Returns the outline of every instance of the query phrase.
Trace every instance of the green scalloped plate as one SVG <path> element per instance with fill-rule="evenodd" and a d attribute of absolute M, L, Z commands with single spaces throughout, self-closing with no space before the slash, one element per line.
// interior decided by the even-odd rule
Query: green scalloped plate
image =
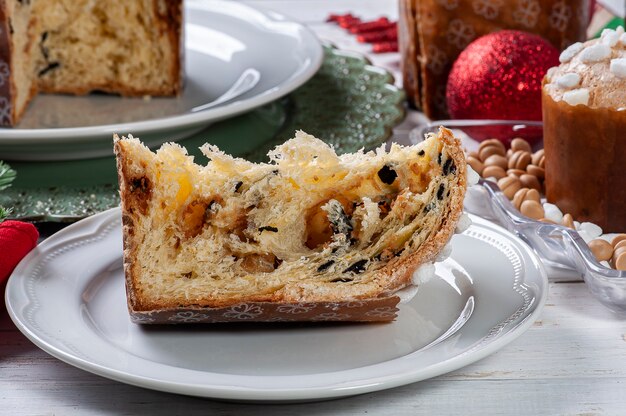
<path fill-rule="evenodd" d="M 305 84 L 286 97 L 250 112 L 215 124 L 189 138 L 179 141 L 201 164 L 206 161 L 197 148 L 207 142 L 217 145 L 225 152 L 255 161 L 265 160 L 268 150 L 292 137 L 296 130 L 303 130 L 335 146 L 339 153 L 352 152 L 362 148 L 369 150 L 385 142 L 391 135 L 392 129 L 404 116 L 404 93 L 393 85 L 393 77 L 386 70 L 373 66 L 361 55 L 336 49 L 327 45 L 323 64 L 318 73 Z M 78 220 L 119 205 L 115 157 L 55 162 L 12 162 L 11 166 L 19 173 L 13 186 L 0 194 L 0 204 L 14 209 L 12 216 L 21 220 L 57 222 Z"/>

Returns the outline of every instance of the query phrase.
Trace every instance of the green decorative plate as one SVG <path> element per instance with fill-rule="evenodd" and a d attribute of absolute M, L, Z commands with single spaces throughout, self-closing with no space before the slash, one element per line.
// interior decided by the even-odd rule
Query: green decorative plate
<path fill-rule="evenodd" d="M 362 148 L 371 149 L 383 143 L 391 136 L 392 127 L 404 118 L 404 93 L 393 85 L 393 78 L 386 70 L 372 66 L 366 58 L 360 55 L 326 46 L 324 62 L 318 73 L 305 84 L 286 97 L 245 114 L 214 124 L 190 138 L 179 141 L 201 163 L 206 161 L 197 148 L 207 142 L 215 144 L 228 153 L 256 161 L 264 160 L 268 150 L 292 137 L 296 130 L 302 130 L 334 145 L 339 153 L 352 152 Z M 74 221 L 119 205 L 115 157 L 104 158 L 56 162 L 10 162 L 18 174 L 13 186 L 0 194 L 0 205 L 14 208 L 12 216 L 21 220 L 58 222 Z"/>

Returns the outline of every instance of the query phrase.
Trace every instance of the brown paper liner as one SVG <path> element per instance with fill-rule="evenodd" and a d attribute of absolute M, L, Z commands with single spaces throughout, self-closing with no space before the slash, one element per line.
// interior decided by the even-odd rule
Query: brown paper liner
<path fill-rule="evenodd" d="M 259 302 L 241 303 L 227 307 L 215 308 L 191 307 L 185 308 L 162 309 L 151 311 L 137 311 L 129 310 L 132 322 L 140 324 L 170 324 L 193 323 L 246 322 L 322 322 L 326 321 L 339 322 L 386 322 L 393 321 L 397 316 L 399 297 L 395 296 L 381 298 L 340 302 L 327 302 L 281 303 Z"/>
<path fill-rule="evenodd" d="M 582 105 L 572 106 L 562 101 L 556 102 L 545 91 L 542 95 L 543 105 L 546 197 L 548 201 L 555 204 L 564 212 L 569 213 L 580 222 L 587 221 L 597 224 L 606 232 L 623 232 L 626 228 L 626 176 L 624 169 L 626 165 L 626 111 L 620 111 L 604 108 L 591 108 Z"/>

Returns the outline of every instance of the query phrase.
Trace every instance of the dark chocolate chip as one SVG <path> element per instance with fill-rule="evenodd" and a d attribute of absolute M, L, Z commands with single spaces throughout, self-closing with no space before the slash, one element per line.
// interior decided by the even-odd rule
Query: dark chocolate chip
<path fill-rule="evenodd" d="M 437 194 L 437 199 L 442 201 L 444 193 L 445 189 L 445 185 L 442 183 L 441 183 L 438 189 Z"/>
<path fill-rule="evenodd" d="M 394 182 L 397 177 L 397 175 L 396 171 L 392 169 L 389 165 L 384 165 L 378 172 L 378 176 L 383 183 L 390 185 Z"/>
<path fill-rule="evenodd" d="M 240 188 L 243 184 L 243 182 L 242 181 L 238 181 L 235 185 L 234 190 L 234 192 L 238 192 Z"/>
<path fill-rule="evenodd" d="M 130 191 L 133 192 L 137 191 L 144 192 L 148 189 L 149 185 L 149 180 L 145 177 L 139 177 L 141 178 L 136 178 L 132 180 L 131 179 L 130 187 Z"/>
<path fill-rule="evenodd" d="M 447 159 L 443 166 L 443 173 L 444 175 L 448 175 L 451 173 L 455 173 L 456 171 L 456 167 L 452 158 L 448 158 L 450 159 Z"/>
<path fill-rule="evenodd" d="M 442 156 L 443 156 L 441 152 L 438 155 L 437 163 L 440 165 L 442 164 Z"/>
<path fill-rule="evenodd" d="M 431 210 L 435 208 L 435 203 L 436 202 L 432 201 L 427 205 L 425 206 L 423 211 L 426 213 L 430 212 Z"/>
<path fill-rule="evenodd" d="M 330 260 L 325 263 L 321 265 L 317 268 L 317 272 L 322 272 L 326 270 L 336 262 L 334 260 Z"/>
<path fill-rule="evenodd" d="M 51 62 L 53 63 L 49 63 L 46 67 L 39 71 L 38 76 L 40 76 L 40 77 L 53 70 L 61 66 L 59 62 Z"/>
<path fill-rule="evenodd" d="M 400 250 L 395 253 L 394 255 L 397 257 L 401 256 L 405 249 L 404 248 Z"/>
<path fill-rule="evenodd" d="M 424 150 L 420 150 L 418 153 L 419 156 L 423 156 L 425 155 L 425 151 Z"/>
<path fill-rule="evenodd" d="M 347 273 L 350 272 L 355 274 L 359 274 L 365 271 L 365 266 L 368 262 L 368 259 L 363 259 L 354 263 L 344 270 L 343 273 Z"/>
<path fill-rule="evenodd" d="M 258 229 L 260 233 L 261 232 L 265 231 L 274 232 L 278 232 L 278 228 L 271 226 L 263 226 Z"/>

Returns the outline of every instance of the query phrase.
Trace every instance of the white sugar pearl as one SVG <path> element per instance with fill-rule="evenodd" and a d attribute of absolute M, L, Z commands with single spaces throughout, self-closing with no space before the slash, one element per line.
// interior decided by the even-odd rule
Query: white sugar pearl
<path fill-rule="evenodd" d="M 555 205 L 550 203 L 545 203 L 543 204 L 544 212 L 544 217 L 549 220 L 556 222 L 557 224 L 561 222 L 563 218 L 563 214 L 559 208 Z"/>
<path fill-rule="evenodd" d="M 559 57 L 559 61 L 562 63 L 566 63 L 568 62 L 581 51 L 584 47 L 583 43 L 579 42 L 577 42 L 571 45 L 562 52 Z"/>
<path fill-rule="evenodd" d="M 625 33 L 625 30 L 623 26 L 618 26 L 615 30 L 618 35 L 619 36 L 620 36 Z"/>
<path fill-rule="evenodd" d="M 459 234 L 464 232 L 465 231 L 471 226 L 472 222 L 470 218 L 466 213 L 462 213 L 461 217 L 460 217 L 456 227 L 455 233 Z"/>
<path fill-rule="evenodd" d="M 478 183 L 480 176 L 468 163 L 466 172 L 467 176 L 467 184 L 470 186 L 475 185 Z"/>
<path fill-rule="evenodd" d="M 426 263 L 418 267 L 415 271 L 412 276 L 412 284 L 417 285 L 427 282 L 433 278 L 435 274 L 435 268 L 434 264 L 430 263 Z"/>
<path fill-rule="evenodd" d="M 610 65 L 610 72 L 614 75 L 619 78 L 626 78 L 626 58 L 619 58 L 615 59 L 612 59 Z"/>
<path fill-rule="evenodd" d="M 589 101 L 589 89 L 584 88 L 577 89 L 568 91 L 563 94 L 563 100 L 567 103 L 572 106 L 581 105 L 587 105 Z"/>
<path fill-rule="evenodd" d="M 550 68 L 549 68 L 546 74 L 548 82 L 552 82 L 551 81 L 555 73 L 558 69 L 557 67 L 552 67 Z"/>
<path fill-rule="evenodd" d="M 576 221 L 574 221 L 574 228 L 577 230 L 581 229 L 580 228 L 580 224 L 581 226 L 580 222 Z"/>
<path fill-rule="evenodd" d="M 602 31 L 601 38 L 601 42 L 606 45 L 610 47 L 613 47 L 618 43 L 620 35 L 615 30 L 609 29 L 605 29 Z"/>
<path fill-rule="evenodd" d="M 450 256 L 452 251 L 452 247 L 450 243 L 448 243 L 439 254 L 436 259 L 437 262 L 441 262 L 445 260 Z"/>
<path fill-rule="evenodd" d="M 584 63 L 591 63 L 600 61 L 607 58 L 611 55 L 611 49 L 607 44 L 598 43 L 587 47 L 580 53 L 579 59 Z"/>
<path fill-rule="evenodd" d="M 576 73 L 569 73 L 563 75 L 556 79 L 556 84 L 560 87 L 564 89 L 570 89 L 579 86 L 581 79 L 580 75 Z"/>
<path fill-rule="evenodd" d="M 587 232 L 583 230 L 579 230 L 578 233 L 581 238 L 586 242 L 584 243 L 589 243 L 590 241 L 594 239 L 594 238 L 590 236 Z"/>
<path fill-rule="evenodd" d="M 602 228 L 595 224 L 590 222 L 583 222 L 580 226 L 580 230 L 585 232 L 593 238 L 601 237 L 602 233 Z"/>
<path fill-rule="evenodd" d="M 605 267 L 610 268 L 611 268 L 610 263 L 607 261 L 601 261 L 600 264 Z"/>
<path fill-rule="evenodd" d="M 626 46 L 626 33 L 624 33 L 620 35 L 620 40 L 619 38 L 620 43 L 624 46 Z"/>

